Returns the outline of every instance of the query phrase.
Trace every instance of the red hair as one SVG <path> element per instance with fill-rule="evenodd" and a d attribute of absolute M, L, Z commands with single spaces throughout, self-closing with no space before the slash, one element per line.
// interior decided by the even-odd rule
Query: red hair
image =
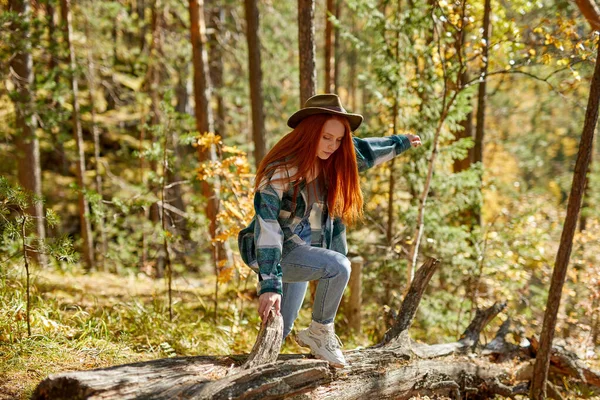
<path fill-rule="evenodd" d="M 261 162 L 256 173 L 255 189 L 257 192 L 265 177 L 271 177 L 276 169 L 282 166 L 289 168 L 297 168 L 297 172 L 290 178 L 290 183 L 294 184 L 296 194 L 300 180 L 308 175 L 316 162 L 320 161 L 328 189 L 327 203 L 330 216 L 335 217 L 341 217 L 344 222 L 350 224 L 358 221 L 363 215 L 363 198 L 361 190 L 355 151 L 349 121 L 344 117 L 327 114 L 316 114 L 303 119 L 295 129 L 283 137 L 269 152 Z M 335 119 L 341 122 L 346 129 L 339 148 L 326 160 L 321 160 L 316 156 L 324 125 L 330 119 Z"/>

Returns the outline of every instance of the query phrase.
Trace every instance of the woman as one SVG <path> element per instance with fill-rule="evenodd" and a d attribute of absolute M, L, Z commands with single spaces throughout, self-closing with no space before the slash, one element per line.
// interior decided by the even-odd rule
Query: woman
<path fill-rule="evenodd" d="M 333 94 L 315 95 L 307 100 L 305 106 L 290 117 L 287 125 L 294 129 L 276 144 L 262 161 L 256 175 L 254 204 L 256 214 L 250 225 L 239 233 L 238 242 L 243 260 L 258 273 L 259 314 L 264 322 L 272 308 L 284 318 L 284 338 L 289 334 L 304 299 L 308 281 L 318 280 L 310 327 L 297 334 L 297 340 L 300 345 L 310 348 L 313 355 L 326 360 L 336 368 L 347 365 L 340 348 L 341 343 L 334 332 L 333 322 L 343 293 L 350 277 L 350 261 L 346 258 L 347 248 L 344 223 L 352 224 L 362 217 L 363 202 L 358 173 L 390 159 L 414 146 L 422 145 L 417 135 L 399 135 L 382 138 L 358 139 L 351 134 L 362 122 L 363 116 L 346 112 L 337 96 Z"/>

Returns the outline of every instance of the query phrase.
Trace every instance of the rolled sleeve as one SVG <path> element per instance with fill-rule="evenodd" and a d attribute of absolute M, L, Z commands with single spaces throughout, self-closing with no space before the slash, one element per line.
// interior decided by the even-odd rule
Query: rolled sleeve
<path fill-rule="evenodd" d="M 353 138 L 359 172 L 361 172 L 390 160 L 402 153 L 411 148 L 410 141 L 406 135 L 394 135 L 386 137 Z"/>

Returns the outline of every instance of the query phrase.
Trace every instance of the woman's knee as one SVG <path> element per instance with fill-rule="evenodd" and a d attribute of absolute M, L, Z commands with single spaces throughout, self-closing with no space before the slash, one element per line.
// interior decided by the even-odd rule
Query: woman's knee
<path fill-rule="evenodd" d="M 346 281 L 348 281 L 351 273 L 351 263 L 347 257 L 341 254 L 337 253 L 333 258 L 331 268 L 332 266 L 332 274 L 345 278 Z"/>

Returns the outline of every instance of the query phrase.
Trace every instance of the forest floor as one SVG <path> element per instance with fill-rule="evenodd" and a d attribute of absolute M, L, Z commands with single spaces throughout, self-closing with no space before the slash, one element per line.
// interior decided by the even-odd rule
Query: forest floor
<path fill-rule="evenodd" d="M 131 273 L 124 276 L 101 272 L 86 273 L 77 269 L 61 270 L 53 268 L 35 270 L 32 276 L 31 305 L 31 335 L 27 335 L 25 276 L 22 270 L 1 267 L 0 283 L 0 399 L 24 399 L 29 397 L 38 383 L 50 374 L 64 371 L 90 369 L 173 356 L 218 355 L 249 353 L 254 343 L 260 324 L 255 308 L 252 284 L 230 282 L 219 288 L 219 315 L 215 324 L 214 311 L 215 278 L 200 279 L 189 274 L 173 279 L 173 319 L 169 319 L 167 286 L 164 279 L 154 279 L 143 273 Z M 288 339 L 281 352 L 303 353 L 307 351 Z M 298 322 L 304 326 L 310 319 L 310 308 L 303 308 Z"/>
<path fill-rule="evenodd" d="M 253 283 L 234 278 L 219 288 L 218 319 L 214 319 L 214 277 L 201 279 L 191 274 L 180 274 L 173 282 L 173 319 L 169 320 L 168 293 L 165 280 L 152 278 L 145 274 L 132 272 L 118 275 L 104 272 L 87 273 L 77 268 L 62 270 L 58 268 L 35 269 L 32 275 L 31 306 L 31 335 L 27 335 L 25 281 L 23 269 L 3 266 L 0 273 L 0 399 L 28 399 L 38 383 L 50 374 L 70 370 L 83 370 L 174 356 L 219 355 L 248 353 L 252 349 L 260 323 L 256 311 Z M 338 332 L 347 349 L 367 346 L 373 343 L 373 326 L 365 327 L 363 334 L 355 336 L 344 331 Z M 304 328 L 310 320 L 310 302 L 305 302 L 296 325 Z M 300 348 L 293 340 L 287 339 L 281 353 L 307 353 L 306 349 Z M 586 362 L 595 369 L 600 369 L 600 363 L 597 356 Z M 366 310 L 365 323 L 373 325 L 373 311 Z"/>

